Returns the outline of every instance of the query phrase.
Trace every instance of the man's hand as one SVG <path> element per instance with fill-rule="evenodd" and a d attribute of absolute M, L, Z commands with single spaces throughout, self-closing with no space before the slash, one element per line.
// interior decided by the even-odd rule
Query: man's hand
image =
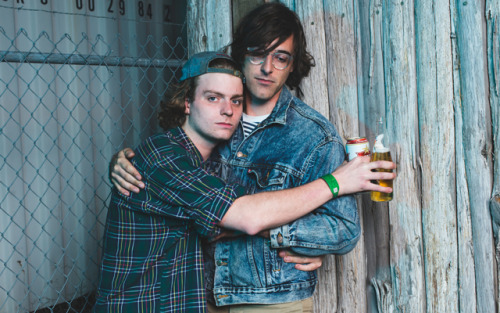
<path fill-rule="evenodd" d="M 359 156 L 349 162 L 345 162 L 332 173 L 339 185 L 339 195 L 351 194 L 364 191 L 378 191 L 386 193 L 392 192 L 392 188 L 388 187 L 384 187 L 373 183 L 372 181 L 381 180 L 390 180 L 396 178 L 396 173 L 390 172 L 375 172 L 376 169 L 381 169 L 392 170 L 396 168 L 395 163 L 388 161 L 378 161 L 370 162 L 370 156 Z"/>
<path fill-rule="evenodd" d="M 310 257 L 306 256 L 298 255 L 286 250 L 279 251 L 279 256 L 283 258 L 284 262 L 289 263 L 296 263 L 295 268 L 302 271 L 313 271 L 321 267 L 323 260 L 325 256 Z"/>
<path fill-rule="evenodd" d="M 130 191 L 137 193 L 145 187 L 144 183 L 141 181 L 142 177 L 136 169 L 129 160 L 136 155 L 133 150 L 129 148 L 125 148 L 113 156 L 109 168 L 109 175 L 111 181 L 121 194 L 128 196 L 130 195 Z"/>

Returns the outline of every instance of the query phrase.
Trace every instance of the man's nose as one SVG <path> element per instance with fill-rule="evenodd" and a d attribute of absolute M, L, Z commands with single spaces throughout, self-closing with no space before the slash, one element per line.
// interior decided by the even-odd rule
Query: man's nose
<path fill-rule="evenodd" d="M 222 100 L 221 115 L 233 116 L 233 108 L 231 102 L 232 101 L 228 101 L 224 100 L 223 102 Z"/>
<path fill-rule="evenodd" d="M 272 55 L 268 54 L 265 58 L 262 64 L 261 65 L 261 71 L 266 74 L 270 74 L 273 70 L 272 59 Z"/>

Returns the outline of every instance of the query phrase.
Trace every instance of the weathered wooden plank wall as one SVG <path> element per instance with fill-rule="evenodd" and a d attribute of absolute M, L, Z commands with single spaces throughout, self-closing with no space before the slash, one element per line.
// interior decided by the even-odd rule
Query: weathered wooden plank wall
<path fill-rule="evenodd" d="M 376 119 L 380 116 L 384 118 L 388 142 L 398 166 L 394 200 L 388 203 L 372 203 L 367 195 L 359 195 L 359 200 L 363 226 L 363 237 L 354 251 L 345 256 L 337 257 L 329 256 L 320 272 L 320 284 L 315 296 L 315 312 L 499 312 L 500 256 L 500 150 L 500 0 L 470 1 L 443 1 L 421 0 L 400 1 L 378 0 L 350 0 L 330 1 L 284 0 L 284 4 L 296 11 L 303 22 L 309 46 L 317 65 L 302 86 L 305 101 L 330 119 L 344 138 L 359 135 L 366 136 L 373 142 Z M 217 49 L 231 42 L 231 26 L 247 11 L 266 0 L 189 0 L 188 14 L 190 53 L 210 49 Z M 224 14 L 231 11 L 235 21 Z"/>
<path fill-rule="evenodd" d="M 384 58 L 384 81 L 386 93 L 385 114 L 388 142 L 392 149 L 392 154 L 398 165 L 398 178 L 394 195 L 394 200 L 389 205 L 389 215 L 391 231 L 390 246 L 390 263 L 393 294 L 396 309 L 405 312 L 423 312 L 425 308 L 425 285 L 423 279 L 422 233 L 421 214 L 421 206 L 419 174 L 419 148 L 415 58 L 414 1 L 397 2 L 385 0 L 381 3 L 383 18 L 382 22 L 383 36 L 382 51 Z"/>
<path fill-rule="evenodd" d="M 459 305 L 461 312 L 476 312 L 476 301 L 474 265 L 473 247 L 471 214 L 470 213 L 470 201 L 467 189 L 466 173 L 465 166 L 464 148 L 462 144 L 463 140 L 463 135 L 461 131 L 455 131 L 455 142 L 456 186 L 457 234 L 459 269 L 458 277 L 459 281 Z M 455 129 L 459 130 L 463 129 L 463 122 L 461 108 L 462 107 L 460 93 L 460 68 L 458 59 L 458 50 L 455 21 L 451 25 L 452 50 L 453 56 L 454 98 L 455 120 Z M 450 2 L 451 14 L 456 20 L 457 11 L 455 2 Z"/>
<path fill-rule="evenodd" d="M 487 70 L 485 57 L 486 49 L 484 40 L 485 36 L 483 25 L 484 21 L 484 3 L 477 1 L 470 1 L 457 4 L 456 9 L 456 31 L 458 52 L 457 53 L 460 69 L 460 85 L 462 129 L 457 129 L 463 134 L 463 141 L 456 144 L 463 145 L 467 192 L 469 197 L 472 231 L 475 280 L 476 284 L 476 296 L 477 312 L 495 312 L 494 289 L 495 290 L 492 227 L 490 214 L 488 208 L 488 203 L 492 190 L 492 174 L 491 155 L 488 150 L 492 143 L 491 132 L 491 116 L 488 116 L 489 101 L 487 95 Z"/>
<path fill-rule="evenodd" d="M 495 251 L 497 266 L 497 273 L 500 273 L 500 235 L 499 231 L 500 221 L 500 162 L 497 160 L 500 160 L 500 6 L 497 0 L 487 0 L 486 5 L 487 39 L 487 51 L 490 103 L 492 120 L 493 146 L 494 173 L 493 178 L 493 189 L 492 196 L 490 200 L 490 208 L 493 220 L 495 239 Z M 497 304 L 497 311 L 500 301 L 500 295 L 498 289 L 500 282 L 500 275 L 497 275 L 497 288 L 495 297 Z"/>
<path fill-rule="evenodd" d="M 458 312 L 458 302 L 456 296 L 458 292 L 458 266 L 456 233 L 457 221 L 455 206 L 455 159 L 453 89 L 453 64 L 452 56 L 450 6 L 448 2 L 416 1 L 415 6 L 416 15 L 415 19 L 417 78 L 417 90 L 418 106 L 422 189 L 421 193 L 423 240 L 425 267 L 425 281 L 433 284 L 426 288 L 427 310 L 431 312 Z M 446 281 L 446 284 L 436 283 Z"/>
<path fill-rule="evenodd" d="M 200 52 L 210 50 L 218 50 L 231 43 L 232 33 L 232 19 L 231 0 L 187 0 L 187 22 L 188 54 L 191 55 Z"/>

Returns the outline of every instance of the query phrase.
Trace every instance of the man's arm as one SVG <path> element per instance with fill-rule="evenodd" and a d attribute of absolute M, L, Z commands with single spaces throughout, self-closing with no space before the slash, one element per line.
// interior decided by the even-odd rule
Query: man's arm
<path fill-rule="evenodd" d="M 118 203 L 124 203 L 128 208 L 149 214 L 160 215 L 186 222 L 191 223 L 200 235 L 211 236 L 217 233 L 217 225 L 232 229 L 238 230 L 250 235 L 254 235 L 263 230 L 289 222 L 313 210 L 333 196 L 326 182 L 320 179 L 305 185 L 289 190 L 261 193 L 257 195 L 244 195 L 244 189 L 236 185 L 228 185 L 221 179 L 210 174 L 194 162 L 187 154 L 179 153 L 183 151 L 163 137 L 151 137 L 138 147 L 137 155 L 134 159 L 134 164 L 144 172 L 146 186 L 144 190 L 127 198 L 117 199 Z"/>
<path fill-rule="evenodd" d="M 229 208 L 223 218 L 220 224 L 225 227 L 240 230 L 252 235 L 264 230 L 290 222 L 311 211 L 332 198 L 332 194 L 327 184 L 321 178 L 310 183 L 291 189 L 248 195 L 237 198 Z M 374 185 L 370 180 L 395 178 L 393 173 L 371 172 L 376 168 L 394 168 L 394 163 L 382 161 L 370 162 L 368 157 L 364 157 L 355 162 L 349 162 L 338 168 L 333 174 L 336 178 L 340 187 L 339 196 L 367 190 L 376 190 L 390 193 L 391 188 Z M 118 161 L 110 166 L 111 171 L 110 175 L 115 186 L 121 179 L 137 187 L 141 187 L 135 182 L 139 174 L 126 158 L 126 154 L 130 156 L 130 151 L 124 150 L 117 155 Z M 121 177 L 124 170 L 129 176 L 133 178 L 131 183 L 128 177 Z M 120 185 L 119 189 L 127 189 L 126 186 Z"/>
<path fill-rule="evenodd" d="M 283 190 L 266 192 L 240 197 L 235 200 L 226 213 L 221 221 L 220 225 L 227 228 L 236 229 L 244 232 L 250 235 L 255 235 L 264 230 L 276 227 L 283 224 L 288 223 L 310 212 L 332 198 L 332 193 L 325 181 L 320 179 L 295 188 Z"/>
<path fill-rule="evenodd" d="M 242 230 L 251 235 L 255 235 L 261 231 L 291 222 L 313 211 L 332 199 L 332 193 L 326 182 L 322 178 L 298 187 L 283 190 L 263 192 L 251 195 L 247 195 L 236 199 L 221 221 L 221 226 Z M 380 175 L 390 179 L 394 179 L 394 173 L 372 172 L 376 168 L 393 168 L 393 162 L 381 163 L 369 161 L 369 157 L 365 156 L 340 166 L 332 173 L 340 186 L 338 196 L 334 201 L 343 200 L 342 203 L 349 205 L 349 201 L 344 200 L 353 198 L 343 196 L 367 190 L 384 188 L 374 184 L 370 181 L 385 178 L 373 178 Z M 357 209 L 355 202 L 353 208 L 347 208 L 348 214 L 353 214 L 357 217 Z M 308 232 L 318 232 L 318 229 L 309 229 Z"/>
<path fill-rule="evenodd" d="M 361 230 L 356 201 L 352 195 L 347 195 L 329 201 L 310 214 L 305 215 L 291 223 L 283 225 L 270 231 L 271 247 L 279 249 L 289 249 L 295 253 L 303 255 L 313 256 L 329 254 L 345 254 L 354 248 L 360 236 Z M 338 170 L 342 170 L 345 166 L 340 166 L 344 161 L 343 144 L 339 141 L 333 141 L 312 151 L 310 156 L 312 160 L 307 168 L 304 168 L 305 175 L 303 182 L 311 181 L 326 171 L 332 171 L 339 166 Z M 349 171 L 356 171 L 356 164 L 363 162 L 363 158 L 358 157 L 348 163 L 353 165 Z"/>

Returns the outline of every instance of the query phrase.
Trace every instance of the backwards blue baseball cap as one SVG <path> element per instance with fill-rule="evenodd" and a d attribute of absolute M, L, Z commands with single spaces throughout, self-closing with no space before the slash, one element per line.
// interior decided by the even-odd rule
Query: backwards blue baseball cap
<path fill-rule="evenodd" d="M 236 64 L 234 60 L 228 55 L 224 53 L 213 51 L 208 51 L 195 54 L 183 65 L 182 70 L 182 75 L 179 81 L 183 81 L 190 78 L 202 75 L 208 73 L 224 73 L 232 75 L 243 79 L 243 75 L 241 71 L 237 70 L 233 70 L 224 68 L 220 68 L 210 67 L 211 62 L 217 59 L 227 59 Z"/>

